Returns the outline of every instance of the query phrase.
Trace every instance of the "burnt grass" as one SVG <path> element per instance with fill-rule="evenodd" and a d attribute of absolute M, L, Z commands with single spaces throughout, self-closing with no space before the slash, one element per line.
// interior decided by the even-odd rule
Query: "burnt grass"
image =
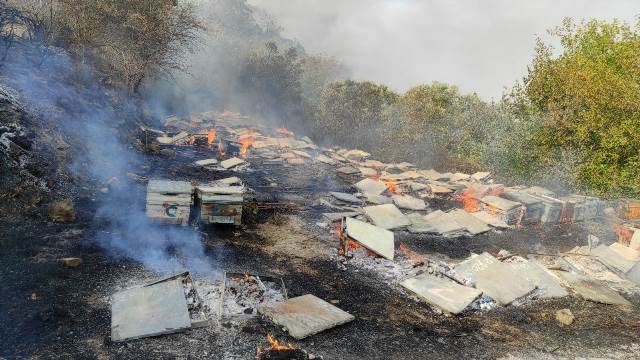
<path fill-rule="evenodd" d="M 329 189 L 340 191 L 349 187 L 328 168 L 252 173 L 212 172 L 187 166 L 198 155 L 184 149 L 173 158 L 148 155 L 147 171 L 140 169 L 140 175 L 204 180 L 238 175 L 255 188 L 269 185 L 264 174 L 293 190 L 289 192 L 265 191 L 254 196 L 274 202 L 289 196 L 298 199 L 305 209 L 260 209 L 248 215 L 242 228 L 216 227 L 204 229 L 202 238 L 207 255 L 219 270 L 277 275 L 284 279 L 290 297 L 311 293 L 325 300 L 338 300 L 337 306 L 356 316 L 355 321 L 298 341 L 291 339 L 282 329 L 259 317 L 244 321 L 222 321 L 219 326 L 121 343 L 110 342 L 110 316 L 109 295 L 132 278 L 149 273 L 138 263 L 110 255 L 94 241 L 97 233 L 107 228 L 103 220 L 92 218 L 97 202 L 88 197 L 76 203 L 78 219 L 74 224 L 52 224 L 38 217 L 0 220 L 1 245 L 0 250 L 0 358 L 167 358 L 253 359 L 257 348 L 266 346 L 267 333 L 328 359 L 423 359 L 498 358 L 510 354 L 531 357 L 562 355 L 571 357 L 599 349 L 621 347 L 637 341 L 640 330 L 639 298 L 630 298 L 634 305 L 632 310 L 584 301 L 574 296 L 557 300 L 543 301 L 479 312 L 467 312 L 457 316 L 445 316 L 408 296 L 367 271 L 340 267 L 334 258 L 305 259 L 305 269 L 298 268 L 300 263 L 266 251 L 271 241 L 257 235 L 255 228 L 283 213 L 304 218 L 308 225 L 320 220 L 320 209 L 313 204 L 318 194 Z M 464 258 L 472 252 L 508 250 L 515 253 L 555 253 L 583 243 L 585 231 L 580 225 L 564 225 L 546 228 L 527 227 L 517 230 L 451 239 L 400 233 L 397 239 L 420 253 L 439 253 L 454 259 Z M 555 310 L 569 307 L 576 317 L 574 324 L 563 328 L 555 319 Z M 67 256 L 80 256 L 84 261 L 78 268 L 64 268 L 57 260 Z M 309 232 L 321 232 L 310 225 Z"/>

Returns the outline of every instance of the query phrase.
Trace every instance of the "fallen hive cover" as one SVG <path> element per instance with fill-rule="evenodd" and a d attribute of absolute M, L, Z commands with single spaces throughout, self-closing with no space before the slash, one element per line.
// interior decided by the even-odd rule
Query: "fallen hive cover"
<path fill-rule="evenodd" d="M 111 338 L 114 342 L 177 332 L 192 327 L 183 286 L 180 278 L 147 286 L 125 290 L 113 295 L 112 300 Z"/>
<path fill-rule="evenodd" d="M 258 311 L 268 317 L 275 323 L 284 327 L 288 331 L 290 335 L 297 339 L 302 339 L 309 336 L 351 321 L 355 319 L 354 316 L 311 294 L 307 294 L 267 306 L 259 306 Z"/>

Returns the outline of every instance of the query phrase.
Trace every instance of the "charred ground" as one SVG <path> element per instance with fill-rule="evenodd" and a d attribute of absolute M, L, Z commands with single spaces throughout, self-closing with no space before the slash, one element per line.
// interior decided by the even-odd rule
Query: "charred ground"
<path fill-rule="evenodd" d="M 272 174 L 249 159 L 252 168 L 259 171 L 236 174 L 251 186 L 267 188 L 254 195 L 273 202 L 293 204 L 286 208 L 256 209 L 241 228 L 218 227 L 204 229 L 201 234 L 207 256 L 220 272 L 228 271 L 278 275 L 283 278 L 291 296 L 311 293 L 323 299 L 339 301 L 338 306 L 357 316 L 354 322 L 293 343 L 327 359 L 489 358 L 512 356 L 548 358 L 580 355 L 626 358 L 637 356 L 636 336 L 640 329 L 639 298 L 630 299 L 634 304 L 633 311 L 580 300 L 574 297 L 478 312 L 468 312 L 452 317 L 437 313 L 371 272 L 340 262 L 336 256 L 337 240 L 314 223 L 320 220 L 321 209 L 314 205 L 324 191 L 344 189 L 348 184 L 334 175 L 322 176 L 324 166 L 290 174 L 303 174 L 310 177 L 288 176 L 287 169 Z M 108 194 L 90 192 L 77 203 L 78 219 L 75 224 L 56 224 L 37 219 L 2 220 L 0 230 L 4 235 L 0 256 L 2 289 L 2 356 L 10 358 L 32 356 L 47 358 L 201 358 L 249 359 L 254 357 L 257 346 L 264 346 L 267 332 L 287 340 L 287 334 L 266 320 L 222 321 L 219 327 L 122 343 L 110 342 L 110 308 L 108 298 L 114 291 L 159 277 L 137 263 L 107 254 L 94 240 L 99 232 L 108 230 L 107 224 L 93 218 L 99 198 Z M 461 259 L 473 252 L 507 250 L 517 253 L 552 253 L 581 244 L 585 230 L 581 225 L 564 225 L 547 228 L 530 228 L 456 239 L 400 234 L 399 240 L 421 253 L 436 253 L 449 259 Z M 232 173 L 204 171 L 191 166 L 192 161 L 202 155 L 189 147 L 170 157 L 148 153 L 136 174 L 151 177 L 175 176 L 179 178 L 206 181 L 226 177 Z M 564 328 L 555 319 L 555 310 L 569 307 L 577 318 L 573 325 Z M 84 260 L 80 268 L 63 268 L 57 259 L 67 256 L 80 256 Z M 144 206 L 144 187 L 139 185 L 140 197 L 131 199 L 129 206 Z M 270 180 L 277 176 L 280 191 L 268 188 L 263 176 L 268 174 Z"/>

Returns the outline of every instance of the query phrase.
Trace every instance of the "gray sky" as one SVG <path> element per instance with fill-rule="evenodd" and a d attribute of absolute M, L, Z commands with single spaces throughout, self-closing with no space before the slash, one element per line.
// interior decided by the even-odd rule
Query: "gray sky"
<path fill-rule="evenodd" d="M 400 92 L 416 84 L 442 81 L 457 84 L 465 92 L 475 91 L 485 99 L 499 99 L 505 86 L 509 87 L 526 73 L 526 69 L 532 58 L 536 35 L 545 35 L 547 29 L 560 25 L 563 17 L 611 19 L 617 17 L 633 24 L 640 11 L 640 1 L 635 0 L 391 0 L 248 0 L 252 4 L 265 9 L 274 16 L 284 28 L 284 36 L 296 39 L 311 52 L 327 54 L 340 59 L 351 68 L 354 78 L 371 80 L 386 84 Z"/>

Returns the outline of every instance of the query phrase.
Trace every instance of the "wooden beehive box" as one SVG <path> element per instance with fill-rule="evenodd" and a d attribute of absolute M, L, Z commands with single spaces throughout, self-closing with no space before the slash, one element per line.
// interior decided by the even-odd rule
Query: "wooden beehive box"
<path fill-rule="evenodd" d="M 188 225 L 191 206 L 193 202 L 193 187 L 189 182 L 181 181 L 159 180 L 150 180 L 147 186 L 146 213 L 149 218 L 152 222 L 156 223 Z"/>
<path fill-rule="evenodd" d="M 245 191 L 244 186 L 229 186 L 213 184 L 211 185 L 202 185 L 197 187 L 197 202 L 200 212 L 200 222 L 203 224 L 229 224 L 240 225 L 242 219 L 243 195 Z"/>
<path fill-rule="evenodd" d="M 529 194 L 522 192 L 514 191 L 512 192 L 507 192 L 501 195 L 503 197 L 509 200 L 521 203 L 525 208 L 525 209 L 520 222 L 522 225 L 535 224 L 539 223 L 542 215 L 544 211 L 544 207 L 541 200 L 534 197 Z"/>
<path fill-rule="evenodd" d="M 531 195 L 541 200 L 544 207 L 544 210 L 541 217 L 541 224 L 556 224 L 560 222 L 565 204 L 565 202 L 553 198 L 549 196 L 541 195 Z"/>
<path fill-rule="evenodd" d="M 479 205 L 482 210 L 485 210 L 502 220 L 509 225 L 513 225 L 519 223 L 523 213 L 523 207 L 521 203 L 495 196 L 488 195 L 479 199 Z"/>
<path fill-rule="evenodd" d="M 640 199 L 622 199 L 619 201 L 618 210 L 619 216 L 626 220 L 633 220 L 640 219 Z"/>

